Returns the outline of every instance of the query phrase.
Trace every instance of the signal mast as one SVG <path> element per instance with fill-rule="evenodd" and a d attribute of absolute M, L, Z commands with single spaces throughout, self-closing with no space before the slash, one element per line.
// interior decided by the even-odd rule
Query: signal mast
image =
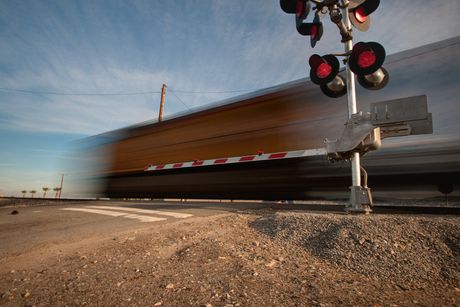
<path fill-rule="evenodd" d="M 388 72 L 381 67 L 385 59 L 385 48 L 376 42 L 359 42 L 353 46 L 351 24 L 360 31 L 367 31 L 370 26 L 370 16 L 379 6 L 380 0 L 293 0 L 280 0 L 281 9 L 286 13 L 295 15 L 296 28 L 299 34 L 310 37 L 312 48 L 320 40 L 323 34 L 323 26 L 319 16 L 324 17 L 329 14 L 332 22 L 336 24 L 340 31 L 345 49 L 345 53 L 335 54 L 330 54 L 322 56 L 315 54 L 310 57 L 309 62 L 311 68 L 310 73 L 310 78 L 313 83 L 319 85 L 322 92 L 329 97 L 337 98 L 347 94 L 348 100 L 348 114 L 349 120 L 353 120 L 353 115 L 357 114 L 355 79 L 356 73 L 360 85 L 369 90 L 378 90 L 386 86 L 389 80 Z M 367 185 L 361 186 L 361 170 L 365 171 L 360 165 L 360 153 L 355 151 L 345 159 L 351 161 L 352 181 L 350 205 L 345 211 L 367 213 L 371 212 L 372 199 L 370 191 Z M 346 64 L 346 78 L 340 75 L 340 65 L 337 56 L 344 56 Z M 311 2 L 317 6 L 312 9 L 317 11 L 312 23 L 304 23 L 311 9 Z M 332 160 L 331 156 L 327 157 Z"/>

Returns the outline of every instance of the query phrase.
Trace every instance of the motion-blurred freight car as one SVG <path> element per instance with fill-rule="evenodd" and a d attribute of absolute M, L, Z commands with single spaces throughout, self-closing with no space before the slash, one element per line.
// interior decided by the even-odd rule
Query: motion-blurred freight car
<path fill-rule="evenodd" d="M 348 197 L 351 184 L 350 166 L 348 162 L 331 164 L 324 155 L 319 155 L 258 161 L 253 160 L 240 163 L 204 165 L 195 167 L 162 169 L 151 171 L 144 170 L 147 165 L 161 165 L 235 157 L 255 156 L 262 152 L 266 154 L 325 148 L 324 139 L 340 139 L 348 119 L 346 96 L 334 99 L 324 95 L 317 86 L 305 78 L 238 97 L 188 114 L 153 123 L 117 130 L 118 140 L 100 147 L 103 153 L 104 171 L 98 175 L 104 184 L 104 193 L 109 197 L 268 199 L 307 199 L 313 197 Z M 357 87 L 358 111 L 370 112 L 370 103 L 418 95 L 427 95 L 430 111 L 433 115 L 434 133 L 430 135 L 410 136 L 384 140 L 382 148 L 365 156 L 361 162 L 369 175 L 369 185 L 374 196 L 401 197 L 420 197 L 441 195 L 437 188 L 441 185 L 454 187 L 453 195 L 457 195 L 460 182 L 460 108 L 459 104 L 460 90 L 458 75 L 460 68 L 460 37 L 455 38 L 388 56 L 384 66 L 391 76 L 388 86 L 378 91 L 370 91 Z"/>

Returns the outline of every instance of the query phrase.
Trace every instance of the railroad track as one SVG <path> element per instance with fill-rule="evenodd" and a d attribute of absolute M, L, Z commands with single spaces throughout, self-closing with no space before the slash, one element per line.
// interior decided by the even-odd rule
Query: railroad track
<path fill-rule="evenodd" d="M 413 203 L 413 205 L 385 205 L 377 204 L 372 207 L 373 214 L 427 214 L 450 215 L 460 215 L 460 207 L 457 202 L 451 206 L 447 206 L 441 202 L 436 205 L 427 206 L 423 204 L 423 200 L 412 200 L 407 202 Z M 261 202 L 247 201 L 248 208 L 271 208 L 275 210 L 299 210 L 337 212 L 343 212 L 347 205 L 347 201 L 331 201 L 319 200 L 317 201 L 281 202 Z M 4 197 L 0 199 L 0 207 L 12 207 L 31 206 L 70 203 L 80 202 L 97 201 L 97 199 L 66 198 L 62 199 L 24 198 Z M 225 206 L 226 208 L 230 209 L 234 206 L 232 202 L 219 202 L 219 200 L 211 201 L 188 200 L 184 205 L 190 204 L 195 202 L 206 203 L 213 205 Z M 156 200 L 154 201 L 146 200 L 144 204 L 155 203 L 177 204 L 180 202 Z M 133 200 L 118 200 L 116 202 L 123 201 L 129 204 Z M 239 200 L 237 208 L 241 208 L 242 204 Z M 101 203 L 110 202 L 107 200 L 100 200 Z M 400 204 L 404 200 L 397 200 Z M 137 204 L 140 200 L 134 200 Z"/>

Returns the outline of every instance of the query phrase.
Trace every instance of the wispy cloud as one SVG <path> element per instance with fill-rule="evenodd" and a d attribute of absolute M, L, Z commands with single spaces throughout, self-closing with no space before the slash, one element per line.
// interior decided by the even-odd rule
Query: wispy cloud
<path fill-rule="evenodd" d="M 162 83 L 177 91 L 221 91 L 262 88 L 309 76 L 308 58 L 314 53 L 323 54 L 343 51 L 338 29 L 327 17 L 323 20 L 325 33 L 315 49 L 310 48 L 310 38 L 300 36 L 295 29 L 294 17 L 281 12 L 278 1 L 259 1 L 246 2 L 208 1 L 199 4 L 178 2 L 136 1 L 127 3 L 123 1 L 73 2 L 20 2 L 4 1 L 0 3 L 0 18 L 4 22 L 0 32 L 0 37 L 4 43 L 0 51 L 1 87 L 42 92 L 75 93 L 123 93 L 160 91 Z M 3 111 L 0 117 L 0 129 L 90 135 L 157 118 L 160 94 L 128 96 L 64 96 L 0 91 L 0 106 Z M 460 6 L 457 0 L 438 2 L 422 0 L 415 4 L 398 1 L 384 1 L 372 16 L 372 28 L 367 32 L 354 31 L 355 40 L 380 41 L 390 53 L 425 44 L 435 40 L 458 35 Z M 177 93 L 166 97 L 165 114 L 186 110 L 182 102 L 191 108 L 234 96 L 228 93 L 201 94 Z"/>

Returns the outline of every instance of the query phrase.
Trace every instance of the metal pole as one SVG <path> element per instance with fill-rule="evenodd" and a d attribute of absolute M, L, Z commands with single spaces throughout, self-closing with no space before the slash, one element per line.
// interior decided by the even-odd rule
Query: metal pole
<path fill-rule="evenodd" d="M 360 155 L 356 151 L 353 155 L 351 163 L 352 177 L 352 183 L 350 201 L 351 207 L 344 210 L 351 212 L 355 212 L 368 213 L 372 211 L 366 201 L 362 200 L 367 198 L 362 196 L 364 195 L 370 198 L 370 190 L 366 187 L 364 190 L 361 186 L 361 176 Z M 348 113 L 349 119 L 353 116 L 352 115 L 357 113 L 356 91 L 355 84 L 355 78 L 354 74 L 349 67 L 348 61 L 346 66 L 347 78 Z M 351 37 L 351 26 L 348 9 L 349 1 L 347 0 L 342 0 L 343 6 L 342 10 L 345 28 L 350 32 L 350 39 Z M 353 48 L 353 41 L 351 39 L 344 42 L 345 48 L 345 53 L 351 52 Z"/>
<path fill-rule="evenodd" d="M 348 62 L 346 67 L 347 77 L 347 84 L 348 106 L 348 115 L 350 119 L 352 115 L 357 113 L 356 93 L 355 82 L 355 78 L 354 73 L 350 70 Z M 351 163 L 352 169 L 352 182 L 353 186 L 361 186 L 360 167 L 360 158 L 359 153 L 353 153 L 353 159 Z M 351 26 L 349 18 L 348 5 L 346 5 L 342 10 L 344 18 L 345 27 L 351 30 Z M 353 40 L 349 40 L 344 42 L 345 48 L 345 53 L 351 52 L 353 48 Z M 343 1 L 347 4 L 348 4 L 348 1 Z"/>
<path fill-rule="evenodd" d="M 161 100 L 159 116 L 158 122 L 161 122 L 162 120 L 164 104 L 165 89 L 166 85 L 164 84 L 163 83 L 162 91 Z"/>

